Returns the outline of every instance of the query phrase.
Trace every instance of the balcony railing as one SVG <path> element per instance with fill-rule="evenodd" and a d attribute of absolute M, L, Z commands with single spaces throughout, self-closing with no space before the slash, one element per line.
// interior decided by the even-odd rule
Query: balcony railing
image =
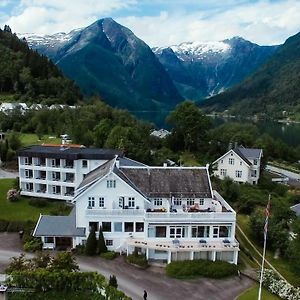
<path fill-rule="evenodd" d="M 112 209 L 99 208 L 91 207 L 87 207 L 86 212 L 87 215 L 104 215 L 123 216 L 142 216 L 145 214 L 144 210 L 138 209 L 116 209 L 110 210 Z"/>

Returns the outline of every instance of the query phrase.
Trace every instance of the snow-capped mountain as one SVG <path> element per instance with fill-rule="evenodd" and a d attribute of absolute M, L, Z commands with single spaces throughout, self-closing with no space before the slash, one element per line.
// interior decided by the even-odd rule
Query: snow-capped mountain
<path fill-rule="evenodd" d="M 175 83 L 178 89 L 185 98 L 200 100 L 219 93 L 241 81 L 267 60 L 276 50 L 278 46 L 260 46 L 250 42 L 240 37 L 214 42 L 188 42 L 166 47 L 157 47 L 152 49 Z"/>

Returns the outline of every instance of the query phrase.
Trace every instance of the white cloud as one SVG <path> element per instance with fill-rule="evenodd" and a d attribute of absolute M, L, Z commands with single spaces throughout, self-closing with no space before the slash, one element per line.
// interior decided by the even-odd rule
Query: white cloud
<path fill-rule="evenodd" d="M 6 18 L 0 14 L 0 25 L 9 24 L 14 31 L 21 33 L 29 32 L 50 34 L 63 31 L 67 32 L 73 29 L 87 26 L 99 18 L 113 15 L 117 21 L 130 29 L 139 37 L 152 46 L 165 46 L 186 41 L 223 40 L 237 35 L 261 44 L 275 44 L 282 43 L 289 36 L 300 30 L 300 0 L 257 0 L 253 1 L 247 0 L 174 0 L 170 1 L 164 0 L 20 0 L 19 4 L 14 8 L 12 16 Z M 7 2 L 13 0 L 0 0 Z"/>
<path fill-rule="evenodd" d="M 196 41 L 221 40 L 235 36 L 240 36 L 260 44 L 278 44 L 283 42 L 287 37 L 296 33 L 300 30 L 300 1 L 296 0 L 280 1 L 273 2 L 264 0 L 253 3 L 246 3 L 225 9 L 215 11 L 207 10 L 201 10 L 190 13 L 183 12 L 170 14 L 161 13 L 159 16 L 133 17 L 117 18 L 119 22 L 128 27 L 146 42 L 152 46 L 165 46 L 186 41 Z"/>
<path fill-rule="evenodd" d="M 6 23 L 10 25 L 13 31 L 23 33 L 27 32 L 42 33 L 52 33 L 64 31 L 68 32 L 73 29 L 82 27 L 90 24 L 103 16 L 109 16 L 114 11 L 127 8 L 132 5 L 136 4 L 136 0 L 72 0 L 21 0 L 20 4 L 14 9 L 14 15 L 7 19 Z"/>

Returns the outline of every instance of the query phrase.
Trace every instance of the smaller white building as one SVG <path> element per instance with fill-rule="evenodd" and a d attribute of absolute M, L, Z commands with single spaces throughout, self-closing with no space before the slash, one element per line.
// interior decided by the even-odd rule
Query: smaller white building
<path fill-rule="evenodd" d="M 19 109 L 22 114 L 26 114 L 24 113 L 29 109 L 26 103 L 15 103 L 3 102 L 0 106 L 0 112 L 7 114 L 11 113 L 13 110 L 18 109 Z"/>
<path fill-rule="evenodd" d="M 167 136 L 171 134 L 168 130 L 164 129 L 161 129 L 157 130 L 153 130 L 150 135 L 158 138 L 163 139 L 167 137 Z"/>
<path fill-rule="evenodd" d="M 262 149 L 247 148 L 240 146 L 230 150 L 222 156 L 213 162 L 214 171 L 214 175 L 217 176 L 221 179 L 228 177 L 232 179 L 233 181 L 241 183 L 257 184 L 260 176 L 260 172 L 261 160 L 263 153 Z"/>

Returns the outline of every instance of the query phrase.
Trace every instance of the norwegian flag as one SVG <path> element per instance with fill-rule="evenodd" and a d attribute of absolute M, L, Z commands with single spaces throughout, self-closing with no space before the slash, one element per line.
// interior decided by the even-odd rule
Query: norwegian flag
<path fill-rule="evenodd" d="M 268 228 L 268 224 L 270 213 L 270 195 L 269 198 L 267 206 L 265 210 L 265 216 L 266 216 L 264 228 L 264 236 L 266 239 Z"/>

